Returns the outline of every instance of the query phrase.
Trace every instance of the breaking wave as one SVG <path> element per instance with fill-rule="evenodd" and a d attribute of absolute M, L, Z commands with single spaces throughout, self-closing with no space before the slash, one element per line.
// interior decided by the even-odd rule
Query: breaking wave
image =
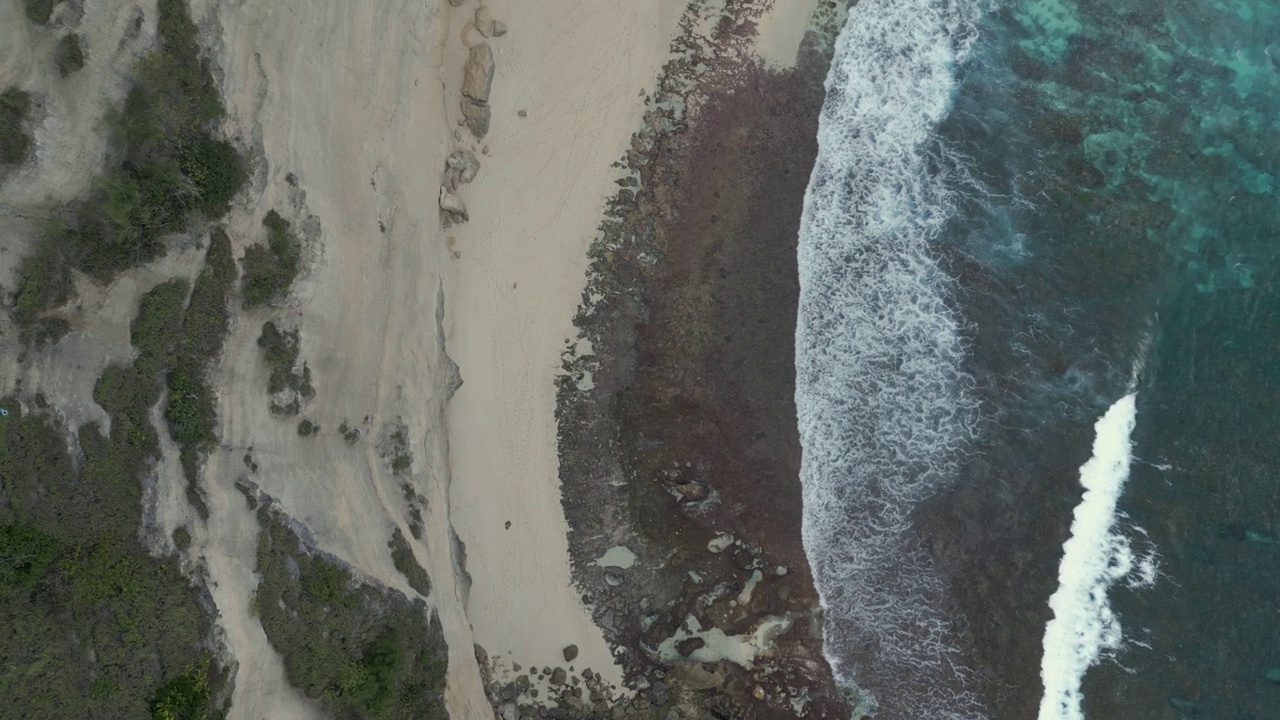
<path fill-rule="evenodd" d="M 934 130 L 949 111 L 959 66 L 973 41 L 978 8 L 966 0 L 864 0 L 853 7 L 835 49 L 819 131 L 819 153 L 806 196 L 798 249 L 801 290 L 796 336 L 797 406 L 802 447 L 803 539 L 825 612 L 825 651 L 839 680 L 852 686 L 879 719 L 981 718 L 985 715 L 954 643 L 956 620 L 945 612 L 946 591 L 924 549 L 912 538 L 910 514 L 918 504 L 956 476 L 958 456 L 972 436 L 977 407 L 970 378 L 963 371 L 962 321 L 947 301 L 953 285 L 931 247 L 952 213 L 954 189 L 964 178 L 964 166 L 938 141 Z"/>

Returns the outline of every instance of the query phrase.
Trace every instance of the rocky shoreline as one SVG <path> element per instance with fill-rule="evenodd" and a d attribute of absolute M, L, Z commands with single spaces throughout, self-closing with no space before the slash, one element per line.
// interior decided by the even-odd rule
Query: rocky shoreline
<path fill-rule="evenodd" d="M 800 540 L 799 444 L 794 407 L 793 332 L 797 299 L 796 238 L 805 188 L 816 152 L 816 130 L 829 54 L 843 11 L 833 2 L 822 2 L 794 68 L 768 68 L 749 51 L 757 21 L 770 5 L 766 0 L 712 8 L 704 2 L 691 6 L 655 94 L 646 98 L 646 124 L 618 165 L 623 174 L 593 250 L 589 281 L 576 322 L 582 337 L 567 344 L 558 396 L 560 467 L 575 579 L 637 695 L 612 705 L 611 717 L 700 718 L 849 717 L 850 710 L 822 655 L 821 612 Z M 540 712 L 549 717 L 593 716 L 600 705 L 566 702 Z M 526 712 L 508 697 L 499 717 Z"/>

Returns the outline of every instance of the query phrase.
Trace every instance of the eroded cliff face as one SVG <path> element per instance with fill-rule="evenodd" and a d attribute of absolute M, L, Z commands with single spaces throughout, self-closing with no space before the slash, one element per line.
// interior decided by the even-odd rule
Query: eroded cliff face
<path fill-rule="evenodd" d="M 750 55 L 750 40 L 763 3 L 745 3 L 689 16 L 681 51 L 651 98 L 647 128 L 636 136 L 594 255 L 589 284 L 577 322 L 583 337 L 567 351 L 559 401 L 561 469 L 576 577 L 641 694 L 632 707 L 676 706 L 724 717 L 847 717 L 849 712 L 822 655 L 821 612 L 801 544 L 798 434 L 795 421 L 793 347 L 797 296 L 796 233 L 813 158 L 830 42 L 838 28 L 835 5 L 821 6 L 794 68 L 765 67 Z"/>

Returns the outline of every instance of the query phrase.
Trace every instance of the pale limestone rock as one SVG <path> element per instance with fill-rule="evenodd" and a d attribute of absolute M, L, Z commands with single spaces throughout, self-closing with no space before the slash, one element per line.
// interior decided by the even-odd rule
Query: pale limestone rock
<path fill-rule="evenodd" d="M 477 102 L 467 97 L 463 97 L 461 103 L 461 111 L 467 126 L 477 139 L 484 137 L 489 128 L 491 113 L 489 106 L 485 103 Z"/>
<path fill-rule="evenodd" d="M 470 48 L 467 61 L 464 67 L 464 76 L 461 91 L 465 96 L 481 103 L 488 103 L 494 72 L 494 61 L 490 46 L 486 43 L 480 43 Z"/>

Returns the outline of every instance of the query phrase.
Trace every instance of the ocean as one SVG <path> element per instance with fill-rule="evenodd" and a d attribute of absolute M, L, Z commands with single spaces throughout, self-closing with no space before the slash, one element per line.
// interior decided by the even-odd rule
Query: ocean
<path fill-rule="evenodd" d="M 798 247 L 801 291 L 796 334 L 797 410 L 802 444 L 803 538 L 824 608 L 825 652 L 862 713 L 879 718 L 1280 718 L 1280 477 L 1280 292 L 1280 127 L 1280 4 L 1270 0 L 862 0 L 853 7 L 835 48 Z"/>

